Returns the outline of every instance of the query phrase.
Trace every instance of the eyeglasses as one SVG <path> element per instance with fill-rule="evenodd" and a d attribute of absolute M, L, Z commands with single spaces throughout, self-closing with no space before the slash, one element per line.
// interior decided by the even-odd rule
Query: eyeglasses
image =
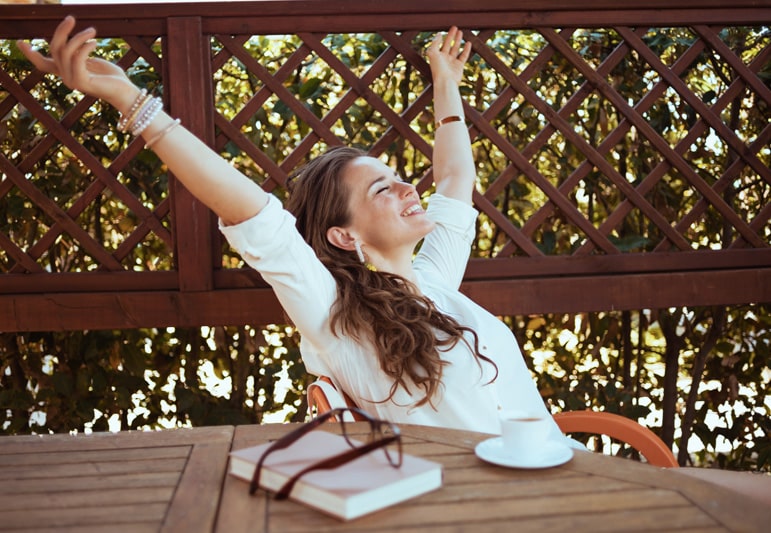
<path fill-rule="evenodd" d="M 383 450 L 390 465 L 395 468 L 399 468 L 402 463 L 402 451 L 400 431 L 396 426 L 389 422 L 372 417 L 361 409 L 345 407 L 330 410 L 275 441 L 266 450 L 258 461 L 248 492 L 252 495 L 258 490 L 261 471 L 266 457 L 275 451 L 289 447 L 303 436 L 327 421 L 337 419 L 341 422 L 342 435 L 352 448 L 342 453 L 311 465 L 298 472 L 291 478 L 275 493 L 274 498 L 280 500 L 288 498 L 295 484 L 303 475 L 315 470 L 333 469 L 338 467 L 379 448 Z M 343 420 L 346 412 L 358 415 L 370 424 L 370 431 L 366 443 L 360 443 L 352 439 L 349 433 L 353 428 L 350 423 Z"/>

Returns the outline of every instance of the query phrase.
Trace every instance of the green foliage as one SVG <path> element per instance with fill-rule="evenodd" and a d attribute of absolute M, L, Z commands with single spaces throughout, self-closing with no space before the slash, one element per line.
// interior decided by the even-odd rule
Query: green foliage
<path fill-rule="evenodd" d="M 159 329 L 54 333 L 0 334 L 0 427 L 5 434 L 120 429 L 141 429 L 161 427 L 260 423 L 266 414 L 282 411 L 284 420 L 304 419 L 306 410 L 304 393 L 307 376 L 299 358 L 296 335 L 291 328 L 218 327 L 214 328 Z"/>
<path fill-rule="evenodd" d="M 771 406 L 769 402 L 771 327 L 768 305 L 727 307 L 727 320 L 719 325 L 716 336 L 720 339 L 706 355 L 700 352 L 708 345 L 716 309 L 676 309 L 637 313 L 624 312 L 517 318 L 511 325 L 531 363 L 542 395 L 553 411 L 601 409 L 644 421 L 651 427 L 659 426 L 664 408 L 663 388 L 665 347 L 669 341 L 662 331 L 661 322 L 676 321 L 676 334 L 682 345 L 679 358 L 678 397 L 678 418 L 684 417 L 687 406 L 685 399 L 690 391 L 690 381 L 697 357 L 706 356 L 706 369 L 696 380 L 698 390 L 692 434 L 688 443 L 689 461 L 703 465 L 716 464 L 722 468 L 771 471 L 769 424 Z M 681 426 L 676 442 L 678 447 L 683 447 Z"/>

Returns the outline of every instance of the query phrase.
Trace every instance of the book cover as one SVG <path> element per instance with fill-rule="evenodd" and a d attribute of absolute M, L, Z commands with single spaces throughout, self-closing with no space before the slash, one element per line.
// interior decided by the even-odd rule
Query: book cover
<path fill-rule="evenodd" d="M 289 498 L 344 520 L 350 520 L 439 488 L 442 483 L 442 464 L 404 453 L 401 467 L 395 468 L 389 464 L 382 450 L 376 450 L 334 469 L 310 471 L 298 480 Z M 276 492 L 295 473 L 312 464 L 350 449 L 349 445 L 342 436 L 321 430 L 310 432 L 287 448 L 272 452 L 265 461 L 260 478 L 260 488 Z M 230 474 L 247 481 L 251 481 L 256 463 L 271 443 L 267 443 L 230 453 Z"/>

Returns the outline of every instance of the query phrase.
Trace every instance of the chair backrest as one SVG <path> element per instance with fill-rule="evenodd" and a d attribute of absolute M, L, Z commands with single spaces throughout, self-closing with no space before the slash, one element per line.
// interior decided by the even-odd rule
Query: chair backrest
<path fill-rule="evenodd" d="M 358 407 L 348 394 L 337 389 L 329 377 L 325 376 L 321 376 L 317 380 L 310 384 L 307 391 L 309 411 L 314 416 L 314 409 L 316 415 L 322 414 L 334 408 L 343 407 Z M 364 420 L 359 415 L 353 414 L 353 421 L 359 421 Z"/>
<path fill-rule="evenodd" d="M 585 411 L 571 411 L 554 414 L 554 419 L 564 433 L 587 433 L 597 435 L 606 435 L 611 438 L 627 444 L 643 455 L 649 464 L 662 467 L 679 467 L 677 461 L 671 449 L 653 432 L 637 422 L 617 414 L 587 410 Z"/>

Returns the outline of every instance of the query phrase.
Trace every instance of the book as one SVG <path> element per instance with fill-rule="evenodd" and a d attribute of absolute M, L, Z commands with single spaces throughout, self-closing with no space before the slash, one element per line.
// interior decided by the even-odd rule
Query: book
<path fill-rule="evenodd" d="M 350 520 L 439 488 L 442 483 L 442 464 L 403 453 L 402 465 L 398 468 L 391 467 L 382 449 L 377 449 L 341 466 L 330 470 L 316 470 L 307 473 L 299 479 L 288 498 L 343 520 Z M 270 491 L 278 491 L 293 474 L 312 464 L 350 449 L 349 445 L 342 436 L 317 429 L 307 434 L 287 448 L 274 451 L 266 458 L 260 478 L 260 487 Z M 231 452 L 229 473 L 246 481 L 251 481 L 257 462 L 271 442 Z"/>

